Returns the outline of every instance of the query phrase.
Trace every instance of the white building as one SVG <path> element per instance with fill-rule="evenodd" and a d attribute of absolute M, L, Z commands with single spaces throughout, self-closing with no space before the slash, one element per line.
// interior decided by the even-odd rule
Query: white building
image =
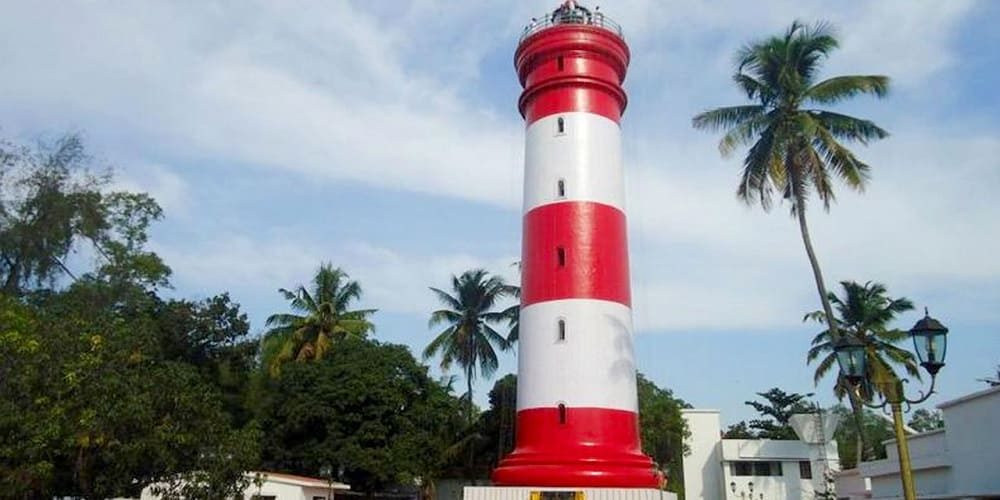
<path fill-rule="evenodd" d="M 337 482 L 329 482 L 323 479 L 281 473 L 267 472 L 249 472 L 245 474 L 251 481 L 249 485 L 244 492 L 242 498 L 246 500 L 331 500 L 336 492 L 350 490 L 349 485 Z M 152 492 L 153 486 L 148 486 L 142 490 L 140 500 L 159 500 L 160 497 Z"/>
<path fill-rule="evenodd" d="M 690 454 L 684 457 L 683 473 L 686 500 L 812 500 L 817 491 L 825 491 L 824 471 L 839 469 L 836 442 L 820 439 L 810 439 L 813 443 L 796 440 L 723 439 L 719 411 L 692 409 L 682 411 L 691 433 L 689 440 Z M 817 428 L 831 427 L 822 421 Z M 815 429 L 807 430 L 807 438 L 812 436 Z"/>
<path fill-rule="evenodd" d="M 908 441 L 915 486 L 919 499 L 975 499 L 1000 498 L 1000 387 L 995 387 L 939 404 L 938 408 L 942 410 L 945 428 L 908 436 Z M 860 463 L 858 474 L 870 480 L 870 497 L 874 499 L 893 499 L 902 497 L 898 455 L 895 440 L 889 440 L 884 443 L 888 457 L 883 460 Z"/>

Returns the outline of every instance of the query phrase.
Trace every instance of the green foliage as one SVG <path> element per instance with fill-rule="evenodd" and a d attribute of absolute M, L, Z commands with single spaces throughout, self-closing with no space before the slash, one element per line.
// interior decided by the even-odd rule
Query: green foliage
<path fill-rule="evenodd" d="M 94 163 L 79 134 L 67 134 L 55 141 L 41 144 L 33 148 L 0 141 L 0 156 L 4 171 L 0 178 L 0 291 L 11 296 L 18 296 L 37 287 L 51 286 L 64 276 L 76 279 L 80 273 L 72 273 L 65 260 L 73 250 L 92 248 L 98 257 L 98 263 L 92 274 L 98 279 L 136 284 L 149 288 L 164 286 L 171 270 L 154 253 L 143 250 L 149 224 L 162 216 L 162 211 L 152 198 L 142 193 L 107 192 L 112 176 L 93 174 Z"/>
<path fill-rule="evenodd" d="M 691 435 L 681 413 L 681 409 L 690 408 L 688 404 L 673 395 L 671 390 L 658 387 L 641 374 L 637 374 L 639 416 L 643 451 L 652 458 L 667 475 L 667 490 L 677 493 L 682 499 L 684 494 L 683 477 L 683 457 L 690 452 L 684 441 Z"/>
<path fill-rule="evenodd" d="M 89 498 L 136 496 L 143 485 L 197 469 L 210 477 L 206 484 L 215 489 L 231 487 L 234 469 L 251 466 L 255 461 L 254 430 L 232 431 L 217 392 L 192 365 L 164 359 L 158 347 L 158 333 L 152 307 L 156 302 L 144 293 L 124 293 L 107 283 L 86 281 L 75 284 L 65 292 L 36 295 L 28 305 L 8 298 L 2 304 L 3 355 L 13 368 L 0 384 L 0 443 L 0 482 L 17 493 L 77 495 Z M 220 455 L 228 458 L 211 462 Z"/>
<path fill-rule="evenodd" d="M 247 374 L 253 367 L 256 346 L 245 338 L 249 330 L 245 317 L 225 294 L 203 302 L 165 301 L 157 296 L 157 289 L 168 286 L 169 268 L 146 247 L 149 225 L 163 216 L 160 207 L 146 194 L 110 191 L 111 174 L 93 174 L 94 164 L 78 134 L 68 134 L 55 141 L 28 148 L 0 139 L 0 486 L 5 496 L 35 498 L 70 496 L 92 498 L 136 496 L 144 485 L 155 482 L 177 486 L 170 491 L 191 498 L 218 498 L 234 494 L 245 481 L 242 472 L 256 465 L 258 432 L 244 417 L 238 430 L 230 424 L 243 402 L 229 396 L 245 392 Z M 94 255 L 93 267 L 72 271 L 65 260 L 73 251 Z"/>
<path fill-rule="evenodd" d="M 756 439 L 756 433 L 750 429 L 749 424 L 745 421 L 741 421 L 727 427 L 727 428 L 723 433 L 723 439 Z"/>
<path fill-rule="evenodd" d="M 328 263 L 323 263 L 314 277 L 311 290 L 301 285 L 293 291 L 278 289 L 289 303 L 294 313 L 273 314 L 265 322 L 270 329 L 265 335 L 263 343 L 263 361 L 272 376 L 279 374 L 283 364 L 293 360 L 299 361 L 318 360 L 325 356 L 335 344 L 349 338 L 364 338 L 375 329 L 369 318 L 377 311 L 373 309 L 363 310 L 350 310 L 351 303 L 359 299 L 362 293 L 360 285 L 339 268 L 334 268 Z"/>
<path fill-rule="evenodd" d="M 840 416 L 840 422 L 835 432 L 834 437 L 838 444 L 838 451 L 841 467 L 846 470 L 857 466 L 859 454 L 859 447 L 865 447 L 864 443 L 879 443 L 894 438 L 894 433 L 891 422 L 873 411 L 863 409 L 860 414 L 861 426 L 856 425 L 854 418 L 855 413 L 852 409 L 841 405 L 834 406 L 830 411 Z M 880 446 L 870 451 L 870 459 L 882 459 L 887 456 L 884 447 Z M 861 431 L 861 439 L 859 439 L 859 427 Z"/>
<path fill-rule="evenodd" d="M 472 424 L 475 417 L 473 409 L 472 385 L 476 375 L 476 367 L 482 377 L 490 377 L 498 367 L 498 359 L 494 345 L 505 351 L 510 345 L 506 338 L 491 326 L 510 321 L 512 314 L 509 309 L 500 311 L 493 310 L 503 298 L 515 294 L 513 287 L 507 285 L 500 276 L 491 276 L 484 269 L 468 270 L 460 276 L 452 276 L 452 295 L 436 288 L 430 288 L 445 308 L 433 312 L 429 321 L 429 328 L 443 323 L 447 326 L 426 347 L 423 353 L 424 360 L 441 354 L 441 369 L 448 370 L 452 364 L 458 364 L 465 374 L 467 388 L 466 397 L 468 423 Z"/>
<path fill-rule="evenodd" d="M 764 401 L 746 401 L 745 404 L 754 408 L 763 418 L 750 420 L 749 422 L 742 421 L 729 426 L 722 436 L 727 439 L 755 439 L 798 440 L 797 436 L 790 424 L 791 416 L 798 413 L 811 413 L 816 411 L 816 407 L 806 400 L 814 394 L 787 393 L 776 387 L 765 392 L 757 393 Z"/>
<path fill-rule="evenodd" d="M 916 410 L 913 414 L 908 425 L 913 429 L 919 432 L 925 432 L 944 428 L 944 422 L 941 410 L 930 410 L 921 408 Z"/>
<path fill-rule="evenodd" d="M 870 176 L 871 167 L 856 157 L 843 143 L 854 142 L 864 144 L 887 137 L 888 133 L 870 121 L 822 109 L 805 107 L 809 105 L 834 104 L 864 94 L 881 98 L 888 94 L 889 78 L 876 75 L 848 75 L 817 81 L 821 64 L 839 44 L 830 26 L 824 23 L 808 26 L 795 21 L 784 34 L 749 43 L 737 52 L 737 67 L 732 79 L 753 104 L 717 108 L 697 115 L 692 120 L 694 128 L 725 131 L 718 147 L 723 156 L 730 156 L 739 146 L 748 146 L 737 191 L 738 198 L 748 204 L 759 202 L 766 211 L 770 208 L 775 193 L 790 202 L 792 214 L 797 217 L 804 246 L 810 262 L 819 295 L 833 338 L 839 337 L 818 260 L 813 249 L 805 216 L 806 202 L 811 195 L 817 196 L 827 210 L 835 197 L 832 179 L 836 178 L 852 189 L 862 192 Z"/>
<path fill-rule="evenodd" d="M 792 415 L 798 413 L 809 413 L 815 411 L 815 407 L 806 401 L 812 394 L 787 393 L 776 387 L 757 395 L 764 399 L 764 402 L 754 401 L 746 401 L 745 404 L 752 407 L 765 418 L 750 421 L 749 427 L 756 430 L 756 437 L 763 439 L 788 440 L 798 440 L 797 436 L 789 423 Z"/>
<path fill-rule="evenodd" d="M 441 386 L 427 376 L 427 369 L 416 362 L 406 347 L 356 339 L 346 339 L 322 359 L 312 363 L 293 363 L 285 367 L 279 376 L 267 381 L 268 389 L 262 406 L 261 423 L 266 432 L 264 439 L 264 464 L 276 470 L 315 474 L 328 463 L 335 470 L 343 470 L 343 479 L 359 491 L 374 492 L 392 484 L 412 484 L 418 479 L 423 480 L 441 467 L 441 459 L 453 436 L 455 416 L 460 415 L 458 402 Z"/>
<path fill-rule="evenodd" d="M 915 356 L 905 349 L 895 346 L 908 338 L 907 332 L 897 329 L 890 329 L 889 325 L 899 313 L 913 309 L 912 302 L 905 298 L 894 299 L 889 297 L 885 285 L 869 281 L 862 285 L 852 281 L 841 281 L 844 292 L 843 299 L 830 292 L 827 299 L 835 306 L 836 314 L 832 319 L 842 334 L 858 339 L 865 345 L 866 359 L 866 380 L 874 382 L 861 384 L 856 395 L 850 395 L 851 387 L 841 376 L 838 369 L 834 390 L 835 395 L 841 399 L 848 395 L 854 413 L 852 417 L 856 427 L 862 427 L 861 408 L 857 396 L 867 400 L 885 391 L 898 377 L 895 367 L 902 367 L 912 378 L 921 379 Z M 837 368 L 836 355 L 834 351 L 834 338 L 829 328 L 815 335 L 807 355 L 807 364 L 820 359 L 813 378 L 816 384 L 833 369 Z M 872 450 L 872 441 L 867 441 L 867 433 L 861 432 L 862 445 L 859 451 L 862 455 L 855 458 L 854 462 L 878 450 Z M 805 315 L 804 320 L 813 320 L 822 324 L 829 324 L 830 320 L 822 310 Z"/>
<path fill-rule="evenodd" d="M 250 338 L 248 318 L 231 299 L 227 292 L 201 301 L 173 300 L 163 302 L 157 301 L 152 308 L 158 332 L 157 339 L 158 347 L 164 359 L 190 364 L 198 370 L 200 374 L 220 392 L 224 409 L 233 418 L 235 426 L 242 427 L 250 421 L 252 413 L 249 407 L 254 375 L 257 369 L 256 360 L 259 342 Z"/>

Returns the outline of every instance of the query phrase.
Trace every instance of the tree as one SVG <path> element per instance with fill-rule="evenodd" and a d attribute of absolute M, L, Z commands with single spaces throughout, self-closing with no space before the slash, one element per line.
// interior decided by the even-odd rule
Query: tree
<path fill-rule="evenodd" d="M 863 446 L 861 442 L 872 443 L 879 443 L 894 438 L 894 432 L 891 422 L 884 415 L 866 409 L 862 410 L 860 420 L 862 424 L 858 426 L 852 418 L 854 414 L 853 410 L 842 405 L 837 405 L 829 410 L 841 418 L 833 437 L 837 441 L 839 458 L 842 469 L 850 469 L 856 467 L 860 460 L 859 448 Z M 878 447 L 870 451 L 870 459 L 882 459 L 886 457 L 885 447 Z"/>
<path fill-rule="evenodd" d="M 789 422 L 792 415 L 798 413 L 810 413 L 816 411 L 815 407 L 806 401 L 812 394 L 787 393 L 776 387 L 761 393 L 755 393 L 765 401 L 746 401 L 745 404 L 752 407 L 765 418 L 750 420 L 749 427 L 756 430 L 756 437 L 760 439 L 791 440 L 798 440 L 797 436 Z"/>
<path fill-rule="evenodd" d="M 108 191 L 111 174 L 93 174 L 95 163 L 88 153 L 80 135 L 71 133 L 32 148 L 0 140 L 0 163 L 4 171 L 0 178 L 0 291 L 11 296 L 19 296 L 35 287 L 54 284 L 61 278 L 79 279 L 81 273 L 70 271 L 66 256 L 88 244 L 100 262 L 92 273 L 100 279 L 139 284 L 147 288 L 166 286 L 170 270 L 157 255 L 144 249 L 149 223 L 162 218 L 162 209 L 146 194 Z"/>
<path fill-rule="evenodd" d="M 749 428 L 749 424 L 745 421 L 740 421 L 735 424 L 730 424 L 723 433 L 723 439 L 756 439 L 757 437 L 755 433 Z"/>
<path fill-rule="evenodd" d="M 924 432 L 944 428 L 944 422 L 941 410 L 930 410 L 922 408 L 916 410 L 913 414 L 908 425 L 913 429 L 919 432 Z"/>
<path fill-rule="evenodd" d="M 483 269 L 465 271 L 460 277 L 452 276 L 452 295 L 436 288 L 430 288 L 437 298 L 447 308 L 434 311 L 429 321 L 430 329 L 443 323 L 447 326 L 426 347 L 423 353 L 425 359 L 441 354 L 441 368 L 447 371 L 454 362 L 464 371 L 467 388 L 466 394 L 467 420 L 471 426 L 475 418 L 472 387 L 477 367 L 481 376 L 489 378 L 497 370 L 498 360 L 494 346 L 504 349 L 508 347 L 507 339 L 491 326 L 510 320 L 510 313 L 493 309 L 501 299 L 511 294 L 511 289 L 500 276 L 491 276 Z"/>
<path fill-rule="evenodd" d="M 259 341 L 250 338 L 250 326 L 246 314 L 240 311 L 240 306 L 231 299 L 227 292 L 201 301 L 179 300 L 157 300 L 152 306 L 158 334 L 157 343 L 164 359 L 188 364 L 196 368 L 206 381 L 221 391 L 224 408 L 240 428 L 252 419 L 249 401 L 253 379 L 257 371 L 256 359 Z"/>
<path fill-rule="evenodd" d="M 835 197 L 832 180 L 835 176 L 849 188 L 862 192 L 870 175 L 870 166 L 858 159 L 841 141 L 853 141 L 863 144 L 887 137 L 888 133 L 870 121 L 804 105 L 831 105 L 864 94 L 885 97 L 889 88 L 889 80 L 886 76 L 864 75 L 837 76 L 816 82 L 821 64 L 839 44 L 828 24 L 820 23 L 810 27 L 795 21 L 783 36 L 775 36 L 749 44 L 737 52 L 737 67 L 733 78 L 739 87 L 754 104 L 718 108 L 695 115 L 692 126 L 699 129 L 726 130 L 718 148 L 724 156 L 730 156 L 739 146 L 752 144 L 745 158 L 737 196 L 749 205 L 758 201 L 766 211 L 771 207 L 773 194 L 777 192 L 791 204 L 791 214 L 797 218 L 803 243 L 809 259 L 822 306 L 829 320 L 828 326 L 834 339 L 839 338 L 819 263 L 812 245 L 806 221 L 806 201 L 814 193 L 828 210 Z"/>
<path fill-rule="evenodd" d="M 684 490 L 683 479 L 683 457 L 690 452 L 684 441 L 691 435 L 680 410 L 691 407 L 681 399 L 675 397 L 670 389 L 660 388 L 641 374 L 637 374 L 638 407 L 643 451 L 655 461 L 666 473 L 668 479 L 667 490 L 677 493 L 682 499 Z"/>
<path fill-rule="evenodd" d="M 265 364 L 272 375 L 277 375 L 282 365 L 292 360 L 301 361 L 322 359 L 335 344 L 349 338 L 364 338 L 375 329 L 369 318 L 377 311 L 373 309 L 349 310 L 352 302 L 359 300 L 362 292 L 360 285 L 339 268 L 333 268 L 331 264 L 323 263 L 314 277 L 311 290 L 301 285 L 293 291 L 278 289 L 289 303 L 294 313 L 274 314 L 267 318 L 266 325 L 271 328 L 265 334 L 263 344 L 263 356 Z"/>
<path fill-rule="evenodd" d="M 26 304 L 6 297 L 0 305 L 0 356 L 13 370 L 0 380 L 0 482 L 8 492 L 32 496 L 82 496 L 88 498 L 136 496 L 143 485 L 198 471 L 200 487 L 214 492 L 232 491 L 242 482 L 242 471 L 256 464 L 256 431 L 252 426 L 234 431 L 220 401 L 220 394 L 189 364 L 163 359 L 157 340 L 156 323 L 152 311 L 155 300 L 138 287 L 134 293 L 124 293 L 119 285 L 83 279 L 62 292 L 34 293 Z"/>
<path fill-rule="evenodd" d="M 844 291 L 843 299 L 830 292 L 828 299 L 835 306 L 837 315 L 831 319 L 843 334 L 860 341 L 865 345 L 866 359 L 866 380 L 877 382 L 873 384 L 861 384 L 858 395 L 851 392 L 851 386 L 838 372 L 834 391 L 839 399 L 848 396 L 854 413 L 853 418 L 857 427 L 861 425 L 861 405 L 858 399 L 867 400 L 884 391 L 898 378 L 894 366 L 902 367 L 909 375 L 918 379 L 920 375 L 915 357 L 912 353 L 895 345 L 909 337 L 907 332 L 897 329 L 890 329 L 888 325 L 894 320 L 897 314 L 913 309 L 913 303 L 905 298 L 894 299 L 888 296 L 887 288 L 882 284 L 869 281 L 862 285 L 852 281 L 842 281 L 841 285 Z M 807 355 L 807 364 L 820 359 L 814 374 L 814 383 L 818 385 L 821 379 L 837 366 L 834 344 L 835 339 L 828 328 L 815 336 Z M 806 315 L 803 320 L 812 320 L 822 324 L 830 324 L 824 311 L 816 311 Z M 870 449 L 863 433 L 859 433 L 862 439 L 860 453 Z"/>
<path fill-rule="evenodd" d="M 427 368 L 418 364 L 405 346 L 378 343 L 370 340 L 347 338 L 323 358 L 312 363 L 291 363 L 277 377 L 267 381 L 269 390 L 262 406 L 261 424 L 264 430 L 264 465 L 270 469 L 301 474 L 314 474 L 328 463 L 335 470 L 343 470 L 343 479 L 361 492 L 374 493 L 394 484 L 412 484 L 438 469 L 461 415 L 459 402 L 427 375 Z"/>

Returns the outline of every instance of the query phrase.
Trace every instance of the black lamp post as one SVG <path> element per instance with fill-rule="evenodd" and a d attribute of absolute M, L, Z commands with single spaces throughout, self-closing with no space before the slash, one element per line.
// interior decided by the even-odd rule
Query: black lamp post
<path fill-rule="evenodd" d="M 852 388 L 852 395 L 868 407 L 882 409 L 889 405 L 893 415 L 903 492 L 905 500 L 916 500 L 909 453 L 902 416 L 902 407 L 904 403 L 909 407 L 927 400 L 934 392 L 937 372 L 944 366 L 948 329 L 937 320 L 930 317 L 925 307 L 925 316 L 909 330 L 920 364 L 931 376 L 931 383 L 926 395 L 921 391 L 917 399 L 909 399 L 904 396 L 902 383 L 905 379 L 870 381 L 867 376 L 867 350 L 863 341 L 847 333 L 835 343 L 834 348 L 841 375 Z M 881 397 L 878 403 L 867 401 L 864 394 L 859 390 L 860 386 L 872 382 L 879 384 Z"/>

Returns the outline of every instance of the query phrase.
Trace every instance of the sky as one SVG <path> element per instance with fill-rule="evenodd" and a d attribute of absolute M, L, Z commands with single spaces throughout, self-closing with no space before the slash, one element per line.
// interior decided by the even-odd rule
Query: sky
<path fill-rule="evenodd" d="M 517 283 L 524 125 L 515 107 L 520 90 L 511 62 L 520 31 L 530 19 L 556 7 L 556 1 L 101 2 L 0 0 L 0 135 L 25 142 L 79 130 L 101 161 L 114 166 L 117 188 L 149 192 L 164 206 L 165 219 L 152 230 L 151 246 L 174 270 L 172 296 L 197 299 L 227 291 L 242 305 L 258 335 L 267 316 L 287 309 L 276 289 L 306 283 L 321 262 L 333 262 L 361 283 L 365 294 L 358 307 L 377 307 L 375 339 L 409 345 L 417 356 L 436 333 L 427 327 L 428 314 L 439 306 L 427 287 L 447 288 L 451 275 L 480 266 Z M 725 424 L 754 416 L 743 402 L 774 386 L 831 404 L 830 378 L 815 386 L 804 354 L 819 325 L 802 323 L 803 315 L 820 307 L 796 224 L 782 205 L 767 213 L 735 199 L 741 156 L 719 157 L 718 135 L 691 129 L 691 116 L 708 108 L 745 102 L 731 81 L 734 51 L 745 43 L 783 31 L 793 20 L 834 23 L 842 44 L 825 65 L 823 74 L 886 74 L 893 79 L 888 99 L 861 98 L 834 109 L 873 120 L 891 133 L 889 138 L 854 151 L 874 168 L 871 183 L 862 195 L 840 187 L 836 204 L 826 213 L 817 203 L 808 207 L 812 236 L 829 287 L 843 280 L 883 282 L 893 297 L 906 296 L 951 328 L 948 357 L 933 404 L 987 387 L 981 382 L 1000 362 L 1000 148 L 1000 31 L 1000 2 L 770 0 L 766 1 L 623 0 L 601 5 L 601 11 L 622 25 L 633 55 L 625 87 L 630 99 L 622 124 L 627 189 L 636 355 L 639 371 L 696 407 L 721 409 Z M 895 326 L 906 330 L 922 316 L 916 310 L 902 315 Z M 503 354 L 499 375 L 517 369 L 514 354 Z M 480 404 L 493 380 L 476 385 Z"/>

